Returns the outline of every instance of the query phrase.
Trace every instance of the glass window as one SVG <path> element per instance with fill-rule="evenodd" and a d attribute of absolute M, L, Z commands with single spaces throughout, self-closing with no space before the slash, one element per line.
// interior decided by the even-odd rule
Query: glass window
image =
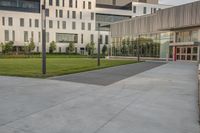
<path fill-rule="evenodd" d="M 13 19 L 14 18 L 10 17 L 8 19 L 8 25 L 11 26 L 13 25 Z"/>
<path fill-rule="evenodd" d="M 90 32 L 91 28 L 91 23 L 88 23 L 88 29 Z"/>
<path fill-rule="evenodd" d="M 147 12 L 147 7 L 144 7 L 143 10 L 143 14 L 146 14 Z"/>
<path fill-rule="evenodd" d="M 81 29 L 84 30 L 85 30 L 85 23 L 83 21 L 81 24 Z"/>
<path fill-rule="evenodd" d="M 2 17 L 2 25 L 5 25 L 5 17 Z"/>
<path fill-rule="evenodd" d="M 80 19 L 82 19 L 82 12 L 80 12 Z"/>
<path fill-rule="evenodd" d="M 57 21 L 57 27 L 59 30 L 60 26 L 60 21 Z"/>
<path fill-rule="evenodd" d="M 24 31 L 24 42 L 28 42 L 28 31 Z"/>
<path fill-rule="evenodd" d="M 39 26 L 39 20 L 37 19 L 35 19 L 35 27 L 38 28 Z"/>
<path fill-rule="evenodd" d="M 76 22 L 72 22 L 72 29 L 75 30 L 76 28 Z"/>
<path fill-rule="evenodd" d="M 135 7 L 137 6 L 133 6 L 133 13 L 136 13 L 137 8 Z"/>
<path fill-rule="evenodd" d="M 75 19 L 76 19 L 76 11 L 72 11 L 72 18 Z"/>
<path fill-rule="evenodd" d="M 41 32 L 38 32 L 38 42 L 41 42 Z"/>
<path fill-rule="evenodd" d="M 13 29 L 12 34 L 12 41 L 15 41 L 15 31 Z"/>
<path fill-rule="evenodd" d="M 45 9 L 45 14 L 48 18 L 49 16 L 49 9 Z"/>
<path fill-rule="evenodd" d="M 83 9 L 85 9 L 85 1 L 83 1 Z"/>
<path fill-rule="evenodd" d="M 49 0 L 49 5 L 52 6 L 53 5 L 53 1 L 52 3 L 53 0 Z"/>
<path fill-rule="evenodd" d="M 92 11 L 91 16 L 91 20 L 94 20 L 94 13 Z"/>
<path fill-rule="evenodd" d="M 105 44 L 108 44 L 109 42 L 108 43 L 109 39 L 108 35 L 106 35 L 105 38 Z"/>
<path fill-rule="evenodd" d="M 63 29 L 66 29 L 66 21 L 63 21 L 62 24 Z"/>
<path fill-rule="evenodd" d="M 58 17 L 58 10 L 56 8 L 56 17 Z"/>
<path fill-rule="evenodd" d="M 78 4 L 77 0 L 75 2 L 75 8 L 79 7 L 78 6 Z"/>
<path fill-rule="evenodd" d="M 20 26 L 23 27 L 24 27 L 24 18 L 20 18 Z"/>
<path fill-rule="evenodd" d="M 7 30 L 4 31 L 5 37 L 5 41 L 9 41 L 9 31 Z"/>
<path fill-rule="evenodd" d="M 56 6 L 59 6 L 59 0 L 56 0 Z"/>
<path fill-rule="evenodd" d="M 46 32 L 46 41 L 48 44 L 49 40 L 49 32 Z"/>
<path fill-rule="evenodd" d="M 49 28 L 53 28 L 53 21 L 51 20 L 49 20 Z"/>
<path fill-rule="evenodd" d="M 59 17 L 62 18 L 63 16 L 63 10 L 59 10 Z"/>
<path fill-rule="evenodd" d="M 94 42 L 94 35 L 92 34 L 91 33 L 90 38 L 91 42 Z"/>
<path fill-rule="evenodd" d="M 63 0 L 62 2 L 63 8 L 65 5 L 65 0 Z"/>
<path fill-rule="evenodd" d="M 103 44 L 103 37 L 104 36 L 100 35 L 99 42 L 101 44 Z"/>
<path fill-rule="evenodd" d="M 32 19 L 29 19 L 29 27 L 32 27 Z"/>
<path fill-rule="evenodd" d="M 112 0 L 112 4 L 115 5 L 116 5 L 116 0 Z"/>
<path fill-rule="evenodd" d="M 191 40 L 194 42 L 198 41 L 198 31 L 192 31 L 191 35 L 192 33 L 191 37 Z"/>
<path fill-rule="evenodd" d="M 69 42 L 77 43 L 78 41 L 78 35 L 76 34 L 62 33 L 56 33 L 56 42 L 61 43 L 71 43 Z"/>
<path fill-rule="evenodd" d="M 69 0 L 69 7 L 71 7 L 72 9 L 73 5 L 73 0 Z"/>
<path fill-rule="evenodd" d="M 82 45 L 84 40 L 83 39 L 83 34 L 81 34 L 81 41 Z"/>
<path fill-rule="evenodd" d="M 198 48 L 197 47 L 193 47 L 193 54 L 197 54 L 198 50 Z"/>
<path fill-rule="evenodd" d="M 92 7 L 91 2 L 88 2 L 88 9 L 91 9 Z"/>

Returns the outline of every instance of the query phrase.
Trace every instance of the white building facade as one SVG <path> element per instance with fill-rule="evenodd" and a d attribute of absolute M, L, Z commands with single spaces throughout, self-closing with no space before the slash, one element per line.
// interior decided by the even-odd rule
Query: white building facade
<path fill-rule="evenodd" d="M 93 42 L 97 45 L 98 41 L 98 37 L 100 36 L 101 46 L 110 44 L 109 39 L 109 30 L 105 28 L 100 28 L 100 33 L 98 30 L 97 24 L 106 25 L 110 24 L 114 22 L 145 14 L 153 13 L 157 10 L 169 7 L 165 5 L 142 3 L 134 2 L 128 3 L 123 6 L 105 5 L 96 3 L 96 0 L 46 0 L 46 31 L 47 53 L 49 50 L 49 45 L 52 41 L 56 41 L 57 48 L 55 52 L 62 53 L 68 53 L 68 47 L 70 42 L 73 42 L 75 45 L 75 53 L 86 54 L 86 49 L 85 47 L 88 43 Z M 40 12 L 41 0 L 0 0 L 0 42 L 4 43 L 10 41 L 14 41 L 15 51 L 21 51 L 23 46 L 27 44 L 32 40 L 33 40 L 36 46 L 34 52 L 41 52 L 42 48 L 41 25 L 41 16 Z"/>

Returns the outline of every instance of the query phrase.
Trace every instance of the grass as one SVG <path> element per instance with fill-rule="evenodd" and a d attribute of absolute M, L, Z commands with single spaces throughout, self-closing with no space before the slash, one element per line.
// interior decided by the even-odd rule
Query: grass
<path fill-rule="evenodd" d="M 101 62 L 101 66 L 97 68 L 97 63 L 96 59 L 88 58 L 58 58 L 54 57 L 56 58 L 47 58 L 47 73 L 45 76 L 41 74 L 41 58 L 4 58 L 0 59 L 0 75 L 9 76 L 31 77 L 38 78 L 44 78 L 54 76 L 69 74 L 74 73 L 82 72 L 92 70 L 99 69 L 116 66 L 134 63 L 136 62 L 132 60 L 106 60 L 102 59 Z"/>

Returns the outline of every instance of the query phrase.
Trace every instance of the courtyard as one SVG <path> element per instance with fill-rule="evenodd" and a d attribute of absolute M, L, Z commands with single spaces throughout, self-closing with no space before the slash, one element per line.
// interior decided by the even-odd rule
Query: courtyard
<path fill-rule="evenodd" d="M 45 79 L 27 78 L 0 76 L 0 132 L 5 133 L 200 133 L 200 127 L 198 121 L 197 90 L 198 92 L 197 67 L 197 63 L 192 63 L 178 62 L 176 63 L 170 63 L 159 65 L 150 69 L 145 70 L 121 80 L 107 85 L 98 85 L 86 83 L 82 83 L 78 81 L 74 82 L 56 79 Z M 134 66 L 138 64 L 130 64 Z"/>

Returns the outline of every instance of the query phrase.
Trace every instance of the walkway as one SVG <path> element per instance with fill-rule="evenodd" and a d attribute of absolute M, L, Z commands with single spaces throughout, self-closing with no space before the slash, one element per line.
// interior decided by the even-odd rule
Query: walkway
<path fill-rule="evenodd" d="M 0 77 L 0 132 L 3 133 L 200 133 L 200 128 L 198 121 L 197 94 L 197 68 L 196 64 L 188 63 L 170 63 L 144 72 L 139 74 L 117 82 L 108 86 L 102 86 L 85 84 L 63 81 L 35 79 L 8 77 Z"/>
<path fill-rule="evenodd" d="M 103 69 L 92 71 L 80 73 L 68 75 L 56 77 L 51 78 L 49 79 L 64 81 L 70 81 L 74 82 L 91 84 L 100 85 L 105 85 L 103 86 L 109 85 L 121 80 L 135 75 L 145 71 L 159 66 L 164 64 L 166 63 L 160 62 L 142 62 L 144 63 L 139 63 L 135 64 L 125 65 L 114 67 Z"/>

